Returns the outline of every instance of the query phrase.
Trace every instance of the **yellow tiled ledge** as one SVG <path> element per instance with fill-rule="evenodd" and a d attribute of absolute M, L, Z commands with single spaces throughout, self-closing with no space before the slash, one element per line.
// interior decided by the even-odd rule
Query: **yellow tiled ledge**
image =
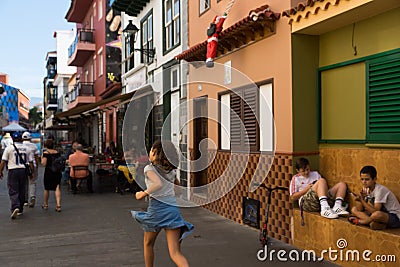
<path fill-rule="evenodd" d="M 347 221 L 347 218 L 331 219 L 322 218 L 319 213 L 314 213 L 304 212 L 304 217 L 305 225 L 301 227 L 301 215 L 299 209 L 294 209 L 292 224 L 292 238 L 294 245 L 302 249 L 314 250 L 319 258 L 322 250 L 335 250 L 338 252 L 332 252 L 333 256 L 337 255 L 337 260 L 330 260 L 328 254 L 324 254 L 325 259 L 341 266 L 353 266 L 357 267 L 366 266 L 389 266 L 398 267 L 400 262 L 400 229 L 379 230 L 375 231 L 365 226 L 359 226 L 353 225 Z M 381 262 L 373 261 L 377 255 L 382 258 L 395 258 L 395 262 Z M 370 262 L 363 260 L 362 255 L 365 250 L 373 251 L 369 256 Z M 360 256 L 360 260 L 356 262 L 356 258 L 350 255 L 357 250 Z M 342 260 L 339 259 L 342 253 Z M 346 262 L 346 253 L 348 260 Z"/>

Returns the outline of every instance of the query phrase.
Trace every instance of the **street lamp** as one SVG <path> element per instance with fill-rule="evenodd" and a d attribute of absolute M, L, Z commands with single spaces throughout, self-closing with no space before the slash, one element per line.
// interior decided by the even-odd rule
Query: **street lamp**
<path fill-rule="evenodd" d="M 129 20 L 129 22 L 125 29 L 122 31 L 124 35 L 127 40 L 133 40 L 133 43 L 135 43 L 137 38 L 139 29 L 132 23 L 132 20 Z M 154 58 L 156 51 L 155 53 L 155 48 L 149 49 L 147 48 L 143 49 L 136 48 L 132 49 L 135 51 L 139 51 L 144 54 L 150 57 Z"/>

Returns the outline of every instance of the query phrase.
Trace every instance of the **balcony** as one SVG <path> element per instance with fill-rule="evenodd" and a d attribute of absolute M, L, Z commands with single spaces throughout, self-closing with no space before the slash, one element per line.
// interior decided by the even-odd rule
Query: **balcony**
<path fill-rule="evenodd" d="M 78 29 L 76 37 L 74 41 L 70 46 L 68 50 L 68 62 L 67 62 L 69 66 L 83 66 L 93 54 L 95 52 L 94 33 L 94 29 Z"/>
<path fill-rule="evenodd" d="M 91 6 L 92 1 L 82 0 L 71 0 L 71 4 L 69 9 L 68 12 L 65 17 L 68 22 L 82 23 L 89 10 Z"/>
<path fill-rule="evenodd" d="M 96 98 L 94 95 L 94 83 L 86 83 L 80 82 L 75 85 L 74 89 L 69 92 L 66 96 L 68 100 L 68 110 L 80 105 L 92 103 L 96 103 Z"/>
<path fill-rule="evenodd" d="M 57 71 L 57 58 L 55 57 L 49 57 L 47 61 L 46 67 L 47 71 L 47 78 L 50 79 L 54 79 L 56 75 Z"/>
<path fill-rule="evenodd" d="M 47 86 L 46 109 L 46 110 L 50 110 L 54 111 L 58 109 L 58 102 L 57 91 L 57 87 L 54 87 L 52 83 L 50 82 Z"/>

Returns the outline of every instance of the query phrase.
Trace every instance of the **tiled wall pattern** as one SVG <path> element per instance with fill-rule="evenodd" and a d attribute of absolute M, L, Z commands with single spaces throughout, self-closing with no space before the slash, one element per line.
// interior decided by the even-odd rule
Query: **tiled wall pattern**
<path fill-rule="evenodd" d="M 234 167 L 226 174 L 235 177 L 241 174 L 240 165 L 244 162 L 248 163 L 241 178 L 236 186 L 223 197 L 205 206 L 204 207 L 227 218 L 239 223 L 243 223 L 242 216 L 243 211 L 242 206 L 243 197 L 247 197 L 261 201 L 260 210 L 260 226 L 265 218 L 265 211 L 267 200 L 267 192 L 264 188 L 259 188 L 250 194 L 249 189 L 250 181 L 255 177 L 259 181 L 266 177 L 265 184 L 270 187 L 279 186 L 289 187 L 290 182 L 292 175 L 292 155 L 277 154 L 273 157 L 268 155 L 252 154 L 248 157 L 243 154 L 230 154 L 229 152 L 209 151 L 209 157 L 215 158 L 208 170 L 208 181 L 209 183 L 217 179 L 225 170 L 231 160 Z M 290 220 L 292 213 L 292 206 L 289 200 L 289 192 L 274 191 L 272 198 L 272 202 L 270 207 L 269 228 L 268 230 L 271 237 L 281 240 L 287 243 L 291 243 Z M 215 194 L 225 186 L 223 186 L 218 188 L 212 187 L 210 194 Z M 191 199 L 196 201 L 196 195 Z M 192 175 L 191 180 L 195 178 Z M 236 170 L 234 166 L 238 166 Z M 269 166 L 271 168 L 269 173 Z"/>
<path fill-rule="evenodd" d="M 361 191 L 361 183 L 359 179 L 359 173 L 362 167 L 366 165 L 373 165 L 377 170 L 378 183 L 380 183 L 388 187 L 400 199 L 400 150 L 396 149 L 390 149 L 354 148 L 320 148 L 320 171 L 327 179 L 330 186 L 340 181 L 344 181 L 352 191 L 357 192 Z"/>

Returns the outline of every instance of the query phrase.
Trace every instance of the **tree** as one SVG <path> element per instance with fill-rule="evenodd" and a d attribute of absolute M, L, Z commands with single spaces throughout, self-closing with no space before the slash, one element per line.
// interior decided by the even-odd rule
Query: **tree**
<path fill-rule="evenodd" d="M 35 128 L 37 127 L 35 126 L 43 121 L 42 112 L 38 112 L 38 108 L 35 106 L 29 110 L 29 121 L 33 128 Z"/>

